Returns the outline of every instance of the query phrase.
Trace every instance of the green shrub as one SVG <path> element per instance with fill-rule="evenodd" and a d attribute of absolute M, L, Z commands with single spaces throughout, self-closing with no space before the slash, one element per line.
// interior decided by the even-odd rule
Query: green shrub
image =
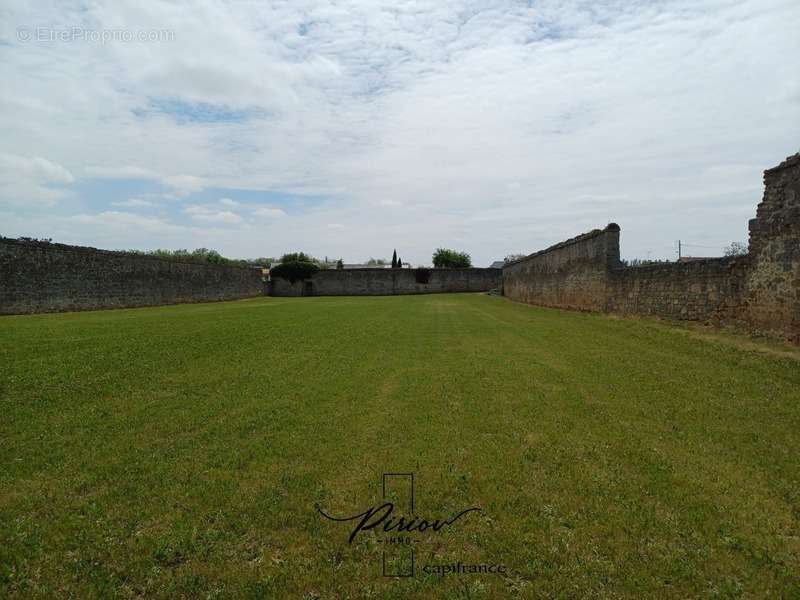
<path fill-rule="evenodd" d="M 467 268 L 472 266 L 470 255 L 465 252 L 461 252 L 449 249 L 438 248 L 433 255 L 432 259 L 435 268 Z"/>
<path fill-rule="evenodd" d="M 281 263 L 302 262 L 314 263 L 316 264 L 320 262 L 310 255 L 303 252 L 294 252 L 292 253 L 288 253 L 283 255 L 280 260 Z"/>
<path fill-rule="evenodd" d="M 252 261 L 226 258 L 214 249 L 198 248 L 192 251 L 185 249 L 170 250 L 166 249 L 159 249 L 142 251 L 138 250 L 123 251 L 127 254 L 132 254 L 138 256 L 147 256 L 180 262 L 188 262 L 204 264 L 232 265 L 245 266 L 255 263 Z"/>
<path fill-rule="evenodd" d="M 286 279 L 293 283 L 299 280 L 303 280 L 309 278 L 320 269 L 315 263 L 305 261 L 296 261 L 284 262 L 270 269 L 270 276 Z"/>

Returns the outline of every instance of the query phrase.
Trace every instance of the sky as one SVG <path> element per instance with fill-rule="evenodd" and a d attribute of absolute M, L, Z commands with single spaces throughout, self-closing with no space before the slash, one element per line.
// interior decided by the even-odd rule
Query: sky
<path fill-rule="evenodd" d="M 747 242 L 747 223 L 762 195 L 762 172 L 800 149 L 800 3 L 796 0 L 531 0 L 526 2 L 497 0 L 302 0 L 255 2 L 118 0 L 82 2 L 0 0 L 0 236 L 50 238 L 54 241 L 114 249 L 213 248 L 234 258 L 273 256 L 297 250 L 352 262 L 390 257 L 395 247 L 404 261 L 425 266 L 438 246 L 468 251 L 478 267 L 508 255 L 529 253 L 611 222 L 620 224 L 622 257 L 675 259 L 676 240 L 683 240 L 685 255 L 716 256 L 731 242 Z"/>

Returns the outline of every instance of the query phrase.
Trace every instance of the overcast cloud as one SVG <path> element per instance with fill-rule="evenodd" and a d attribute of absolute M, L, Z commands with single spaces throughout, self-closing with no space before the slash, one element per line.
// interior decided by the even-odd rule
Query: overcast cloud
<path fill-rule="evenodd" d="M 717 255 L 728 242 L 747 240 L 747 225 L 761 196 L 761 172 L 800 149 L 800 3 L 796 0 L 530 1 L 369 0 L 258 2 L 113 2 L 4 2 L 0 16 L 0 235 L 38 237 L 110 248 L 213 247 L 232 257 L 270 256 L 294 249 L 354 261 L 397 253 L 414 264 L 428 263 L 437 245 L 467 250 L 480 266 L 511 253 L 530 252 L 613 220 L 621 225 L 624 257 L 673 257 L 674 241 L 682 238 L 691 254 Z M 157 40 L 97 39 L 113 31 L 144 32 Z"/>

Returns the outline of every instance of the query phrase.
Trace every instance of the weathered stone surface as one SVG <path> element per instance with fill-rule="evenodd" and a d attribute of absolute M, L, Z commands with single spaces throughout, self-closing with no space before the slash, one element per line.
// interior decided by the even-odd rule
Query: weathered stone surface
<path fill-rule="evenodd" d="M 505 295 L 517 301 L 554 307 L 656 316 L 742 326 L 750 332 L 779 336 L 800 343 L 800 153 L 764 173 L 765 191 L 755 219 L 751 220 L 749 254 L 743 257 L 699 260 L 686 263 L 672 263 L 635 267 L 621 267 L 619 260 L 619 228 L 612 224 L 604 230 L 594 230 L 505 266 L 503 270 L 503 287 Z"/>
<path fill-rule="evenodd" d="M 263 295 L 264 287 L 260 270 L 243 267 L 182 262 L 67 245 L 13 240 L 0 237 L 0 314 L 16 314 L 146 306 L 177 303 L 228 300 Z"/>
<path fill-rule="evenodd" d="M 395 269 L 376 268 L 368 269 L 326 270 L 315 273 L 309 280 L 292 283 L 285 279 L 275 278 L 270 282 L 270 294 L 274 296 L 294 296 L 313 295 L 318 296 L 357 295 L 388 295 L 457 292 L 481 292 L 500 287 L 502 283 L 502 270 L 486 268 L 450 269 L 427 269 L 429 276 L 427 284 L 419 282 L 414 269 Z"/>
<path fill-rule="evenodd" d="M 752 331 L 782 335 L 800 344 L 800 153 L 764 173 L 765 190 L 762 202 L 758 206 L 756 218 L 749 222 L 750 235 L 749 250 L 751 265 L 746 274 L 741 317 Z"/>
<path fill-rule="evenodd" d="M 603 230 L 594 230 L 508 264 L 503 269 L 503 294 L 517 301 L 548 306 L 584 310 L 604 310 L 606 302 L 609 269 L 619 264 L 619 226 L 612 224 Z"/>
<path fill-rule="evenodd" d="M 721 323 L 735 319 L 740 307 L 740 294 L 747 262 L 746 258 L 719 258 L 680 263 L 668 263 L 626 268 L 611 269 L 608 274 L 608 290 L 605 311 L 626 314 L 636 314 Z"/>

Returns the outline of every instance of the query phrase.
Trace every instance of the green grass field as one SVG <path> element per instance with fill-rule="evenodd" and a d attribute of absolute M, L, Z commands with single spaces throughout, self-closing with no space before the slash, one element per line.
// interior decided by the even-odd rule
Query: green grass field
<path fill-rule="evenodd" d="M 96 312 L 0 318 L 0 596 L 37 597 L 497 598 L 514 597 L 800 597 L 800 361 L 752 349 L 759 346 L 655 322 L 559 311 L 511 303 L 504 298 L 473 294 L 359 298 L 262 298 L 249 301 Z M 413 534 L 417 570 L 414 578 L 382 577 L 382 552 L 403 552 L 370 530 L 348 545 L 349 525 L 323 519 L 314 507 L 344 517 L 381 503 L 381 477 L 384 472 L 414 472 L 416 512 L 431 517 L 450 516 L 470 506 L 483 508 L 440 531 Z M 419 567 L 456 562 L 506 564 L 507 574 L 430 574 Z"/>

